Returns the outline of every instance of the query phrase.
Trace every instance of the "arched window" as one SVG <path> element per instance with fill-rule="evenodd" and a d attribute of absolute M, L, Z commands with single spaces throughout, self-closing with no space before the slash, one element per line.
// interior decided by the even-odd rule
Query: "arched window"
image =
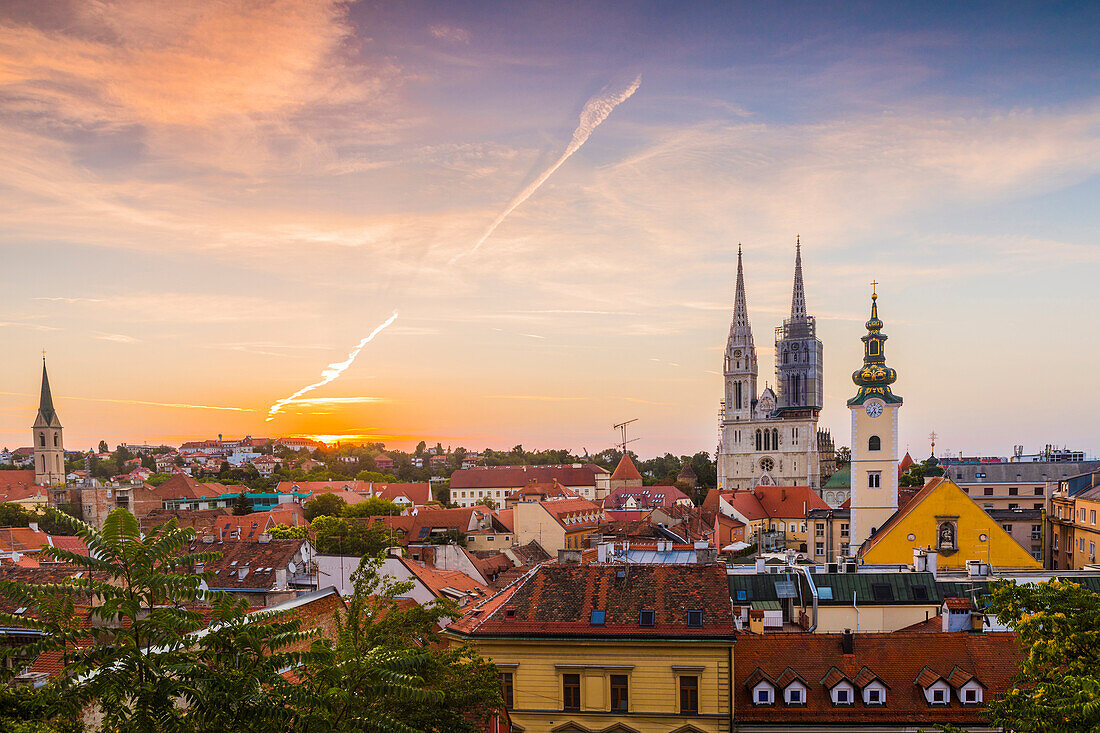
<path fill-rule="evenodd" d="M 40 447 L 46 447 L 47 444 L 46 441 L 45 433 L 40 433 L 39 436 Z"/>
<path fill-rule="evenodd" d="M 868 444 L 868 451 L 877 451 L 881 450 L 881 440 L 879 436 L 875 435 L 869 437 Z"/>
<path fill-rule="evenodd" d="M 761 430 L 757 428 L 755 435 L 755 447 L 757 451 L 762 450 L 762 441 Z"/>
<path fill-rule="evenodd" d="M 772 449 L 778 449 L 779 445 L 779 432 L 777 428 L 772 428 Z"/>
<path fill-rule="evenodd" d="M 763 440 L 764 450 L 771 450 L 771 440 L 770 431 L 765 428 Z"/>
<path fill-rule="evenodd" d="M 59 434 L 55 433 L 53 436 L 53 439 L 54 447 L 59 447 Z"/>

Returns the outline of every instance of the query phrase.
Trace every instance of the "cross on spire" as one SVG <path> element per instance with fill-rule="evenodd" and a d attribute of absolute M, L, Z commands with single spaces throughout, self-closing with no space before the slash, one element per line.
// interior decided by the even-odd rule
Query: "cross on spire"
<path fill-rule="evenodd" d="M 880 284 L 878 281 L 873 281 L 869 284 L 871 284 L 873 288 L 873 297 L 877 297 L 877 285 Z"/>

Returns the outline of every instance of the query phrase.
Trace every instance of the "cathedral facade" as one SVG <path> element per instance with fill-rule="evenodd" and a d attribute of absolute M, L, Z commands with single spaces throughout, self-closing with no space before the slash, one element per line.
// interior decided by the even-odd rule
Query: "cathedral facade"
<path fill-rule="evenodd" d="M 775 331 L 776 388 L 759 389 L 757 356 L 747 310 L 742 254 L 739 246 L 734 313 L 724 358 L 724 396 L 720 408 L 720 439 L 718 449 L 718 468 L 719 488 L 723 490 L 750 490 L 760 485 L 808 486 L 819 492 L 825 475 L 831 474 L 832 442 L 827 432 L 818 430 L 818 419 L 823 400 L 822 342 L 817 338 L 815 318 L 806 311 L 800 246 L 797 242 L 791 314 Z"/>

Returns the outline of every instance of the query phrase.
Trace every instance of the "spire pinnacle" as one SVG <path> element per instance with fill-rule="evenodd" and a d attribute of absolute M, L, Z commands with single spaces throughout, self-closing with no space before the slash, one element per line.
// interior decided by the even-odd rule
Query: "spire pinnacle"
<path fill-rule="evenodd" d="M 57 415 L 54 406 L 46 368 L 45 357 L 43 356 L 42 378 L 41 385 L 40 400 L 37 425 L 39 421 L 46 426 L 54 426 L 55 422 L 59 426 Z"/>
<path fill-rule="evenodd" d="M 738 252 L 734 317 L 732 335 L 747 336 L 751 341 L 751 329 L 747 313 L 747 303 L 744 280 L 742 250 L 741 244 L 739 242 Z"/>
<path fill-rule="evenodd" d="M 800 236 L 796 234 L 796 258 L 791 310 L 790 319 L 794 321 L 806 320 L 806 310 L 800 244 Z"/>

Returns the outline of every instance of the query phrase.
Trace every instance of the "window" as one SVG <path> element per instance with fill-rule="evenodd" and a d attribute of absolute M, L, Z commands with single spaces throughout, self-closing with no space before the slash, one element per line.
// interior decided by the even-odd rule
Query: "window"
<path fill-rule="evenodd" d="M 59 436 L 56 432 L 53 436 L 53 439 L 54 447 L 58 447 L 59 445 Z"/>
<path fill-rule="evenodd" d="M 1034 495 L 1039 496 L 1045 495 L 1044 494 L 1043 487 L 1035 487 L 1034 490 Z"/>
<path fill-rule="evenodd" d="M 881 441 L 880 437 L 876 435 L 871 435 L 868 441 L 868 451 L 881 451 Z"/>
<path fill-rule="evenodd" d="M 825 547 L 824 542 L 815 542 L 815 555 L 819 556 L 823 556 L 825 553 Z"/>
<path fill-rule="evenodd" d="M 881 471 L 871 471 L 873 472 L 868 472 L 867 476 L 868 482 L 867 481 L 868 488 L 879 488 L 881 484 Z"/>
<path fill-rule="evenodd" d="M 1033 508 L 1037 510 L 1042 510 L 1044 507 L 1043 503 L 1035 503 Z"/>
<path fill-rule="evenodd" d="M 1097 522 L 1097 515 L 1096 510 L 1090 510 L 1090 524 L 1095 526 Z"/>
<path fill-rule="evenodd" d="M 1080 552 L 1084 552 L 1085 546 L 1085 539 L 1082 537 L 1083 538 L 1079 538 L 1078 543 L 1079 550 Z"/>
<path fill-rule="evenodd" d="M 993 488 L 989 487 L 985 487 L 987 488 L 984 488 L 984 495 L 987 496 L 993 496 Z"/>
<path fill-rule="evenodd" d="M 1031 534 L 1032 540 L 1037 540 L 1041 539 L 1042 533 L 1042 525 L 1032 525 L 1031 530 Z"/>
<path fill-rule="evenodd" d="M 822 524 L 815 524 L 815 537 L 825 537 L 825 526 Z"/>
<path fill-rule="evenodd" d="M 766 685 L 762 684 L 756 688 L 754 699 L 756 705 L 770 705 L 772 702 L 772 689 Z"/>
<path fill-rule="evenodd" d="M 841 523 L 840 528 L 840 534 L 841 538 L 849 536 L 849 523 Z"/>
<path fill-rule="evenodd" d="M 680 696 L 680 714 L 694 714 L 698 713 L 698 676 L 679 676 Z"/>
<path fill-rule="evenodd" d="M 946 704 L 945 693 L 944 689 L 934 689 L 932 692 L 932 704 Z"/>
<path fill-rule="evenodd" d="M 644 609 L 640 611 L 639 620 L 639 626 L 646 627 L 652 627 L 655 623 L 655 612 L 652 610 Z"/>
<path fill-rule="evenodd" d="M 802 688 L 796 685 L 792 685 L 786 689 L 786 704 L 791 705 L 803 705 L 805 701 Z"/>
<path fill-rule="evenodd" d="M 580 711 L 580 674 L 564 674 L 562 678 L 563 680 L 563 711 Z"/>
<path fill-rule="evenodd" d="M 888 584 L 882 583 L 871 583 L 872 598 L 876 601 L 890 601 L 894 600 L 893 591 L 892 587 Z"/>
<path fill-rule="evenodd" d="M 1010 524 L 1002 524 L 1002 529 L 1007 533 L 1011 534 L 1012 530 L 1012 525 Z"/>
<path fill-rule="evenodd" d="M 1058 539 L 1059 541 L 1059 535 L 1057 534 L 1053 534 L 1053 543 L 1052 545 L 1054 550 L 1057 550 L 1059 547 Z"/>
<path fill-rule="evenodd" d="M 40 443 L 40 447 L 46 447 L 46 440 L 44 432 L 39 434 Z"/>
<path fill-rule="evenodd" d="M 847 688 L 839 687 L 834 690 L 834 703 L 838 705 L 846 705 L 851 703 L 850 692 Z"/>
<path fill-rule="evenodd" d="M 513 672 L 501 672 L 500 676 L 502 696 L 506 709 L 513 709 Z"/>
<path fill-rule="evenodd" d="M 925 586 L 911 585 L 910 587 L 913 599 L 917 601 L 925 601 L 929 600 L 928 588 Z"/>
<path fill-rule="evenodd" d="M 590 624 L 596 626 L 605 625 L 606 611 L 603 609 L 592 609 L 590 616 Z"/>
<path fill-rule="evenodd" d="M 1019 492 L 1018 491 L 1018 487 L 1010 487 L 1008 490 L 1009 495 L 1012 496 L 1017 496 Z"/>
<path fill-rule="evenodd" d="M 1096 547 L 1094 542 L 1089 542 L 1089 552 L 1090 558 L 1095 558 L 1096 551 Z"/>
<path fill-rule="evenodd" d="M 963 701 L 967 704 L 978 704 L 981 700 L 978 690 L 971 688 L 963 690 Z"/>
<path fill-rule="evenodd" d="M 882 695 L 882 690 L 874 688 L 867 690 L 865 702 L 869 705 L 880 705 L 885 703 Z"/>
<path fill-rule="evenodd" d="M 626 712 L 628 709 L 628 679 L 626 675 L 610 675 L 610 689 L 611 711 Z"/>
<path fill-rule="evenodd" d="M 702 610 L 689 610 L 687 614 L 687 626 L 692 627 L 702 627 L 703 623 L 703 614 Z"/>

